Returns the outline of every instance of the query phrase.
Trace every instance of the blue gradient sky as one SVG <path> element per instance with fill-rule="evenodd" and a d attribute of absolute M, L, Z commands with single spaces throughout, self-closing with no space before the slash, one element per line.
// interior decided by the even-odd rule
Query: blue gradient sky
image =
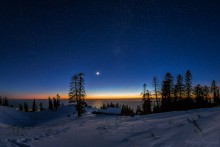
<path fill-rule="evenodd" d="M 68 94 L 70 78 L 74 74 L 80 72 L 84 72 L 85 76 L 87 95 L 93 97 L 99 95 L 99 97 L 123 97 L 127 96 L 131 97 L 140 95 L 143 83 L 146 83 L 150 89 L 153 76 L 157 76 L 161 83 L 165 74 L 168 70 L 175 77 L 179 74 L 184 75 L 188 69 L 193 73 L 193 84 L 205 84 L 209 85 L 213 79 L 220 83 L 220 64 L 219 60 L 220 50 L 220 2 L 217 0 L 182 0 L 178 1 L 174 0 L 105 0 L 76 1 L 67 0 L 63 1 L 53 0 L 35 0 L 23 1 L 11 0 L 13 1 L 1 0 L 0 6 L 0 95 L 15 98 L 45 98 L 59 93 L 64 96 Z M 102 75 L 96 76 L 96 71 L 100 71 Z"/>

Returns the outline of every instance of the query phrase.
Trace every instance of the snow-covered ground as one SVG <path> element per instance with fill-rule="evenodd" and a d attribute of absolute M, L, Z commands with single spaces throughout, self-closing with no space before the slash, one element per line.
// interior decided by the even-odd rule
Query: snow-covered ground
<path fill-rule="evenodd" d="M 91 114 L 91 110 L 88 110 L 88 112 L 80 118 L 76 117 L 76 113 L 73 110 L 73 106 L 62 106 L 55 112 L 47 111 L 31 113 L 32 112 L 25 113 L 11 108 L 0 106 L 0 147 L 9 146 L 20 146 L 24 147 L 29 146 L 51 147 L 62 146 L 68 147 L 69 146 L 81 146 L 79 147 L 94 146 L 96 147 L 101 146 L 133 146 L 156 146 L 154 147 L 163 146 L 170 146 L 174 147 L 187 146 L 213 146 L 220 147 L 220 107 L 205 109 L 200 109 L 188 111 L 171 112 L 140 116 L 131 117 L 127 116 L 101 115 L 97 115 Z"/>

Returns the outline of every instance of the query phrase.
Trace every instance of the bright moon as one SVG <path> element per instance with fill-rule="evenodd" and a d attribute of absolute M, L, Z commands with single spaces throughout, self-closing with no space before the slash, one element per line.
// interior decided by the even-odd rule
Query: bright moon
<path fill-rule="evenodd" d="M 96 72 L 96 75 L 99 76 L 100 74 L 100 72 Z"/>

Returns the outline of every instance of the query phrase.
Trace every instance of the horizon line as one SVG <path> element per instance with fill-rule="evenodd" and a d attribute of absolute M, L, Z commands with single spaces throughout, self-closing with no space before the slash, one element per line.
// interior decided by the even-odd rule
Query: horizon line
<path fill-rule="evenodd" d="M 141 97 L 104 97 L 102 98 L 85 98 L 85 100 L 105 100 L 109 99 L 113 100 L 113 99 L 117 100 L 126 99 L 141 99 Z M 10 99 L 15 100 L 34 100 L 32 99 L 39 100 L 44 100 L 49 98 L 8 98 L 10 101 Z M 68 98 L 59 98 L 62 100 L 68 100 Z M 52 98 L 54 97 L 49 97 Z"/>

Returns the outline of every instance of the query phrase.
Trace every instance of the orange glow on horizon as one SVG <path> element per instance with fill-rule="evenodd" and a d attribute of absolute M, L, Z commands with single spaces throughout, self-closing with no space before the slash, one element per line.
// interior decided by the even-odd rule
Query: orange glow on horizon
<path fill-rule="evenodd" d="M 91 96 L 87 96 L 86 99 L 135 99 L 133 98 L 137 99 L 135 98 L 140 98 L 140 96 L 136 95 L 89 95 Z"/>
<path fill-rule="evenodd" d="M 141 94 L 134 92 L 126 92 L 122 93 L 118 92 L 112 93 L 114 92 L 100 92 L 98 93 L 88 93 L 85 99 L 118 99 L 138 99 L 142 98 Z M 51 92 L 52 93 L 27 93 L 23 94 L 23 93 L 16 94 L 12 94 L 6 95 L 9 99 L 35 99 L 48 99 L 48 97 L 52 97 L 50 98 L 56 97 L 57 93 Z M 68 99 L 68 94 L 65 92 L 61 93 L 58 93 L 60 95 L 61 99 Z M 154 98 L 155 98 L 155 95 L 152 95 L 149 97 Z M 160 94 L 159 96 L 158 94 L 158 98 L 161 98 Z"/>
<path fill-rule="evenodd" d="M 141 96 L 140 95 L 130 94 L 99 94 L 97 95 L 88 95 L 87 94 L 86 99 L 134 99 L 141 98 Z M 47 99 L 49 97 L 54 98 L 52 97 L 56 97 L 56 94 L 52 93 L 54 94 L 24 94 L 14 95 L 10 95 L 7 97 L 14 99 L 35 99 L 33 98 L 38 99 Z M 68 95 L 66 94 L 59 94 L 62 100 L 63 99 L 68 99 Z"/>
<path fill-rule="evenodd" d="M 51 94 L 22 94 L 10 95 L 7 97 L 14 99 L 47 99 L 49 97 L 54 98 L 52 97 L 56 97 L 57 94 L 53 94 L 55 93 Z M 65 99 L 68 97 L 66 95 L 60 94 L 59 94 L 61 98 L 61 99 Z"/>

